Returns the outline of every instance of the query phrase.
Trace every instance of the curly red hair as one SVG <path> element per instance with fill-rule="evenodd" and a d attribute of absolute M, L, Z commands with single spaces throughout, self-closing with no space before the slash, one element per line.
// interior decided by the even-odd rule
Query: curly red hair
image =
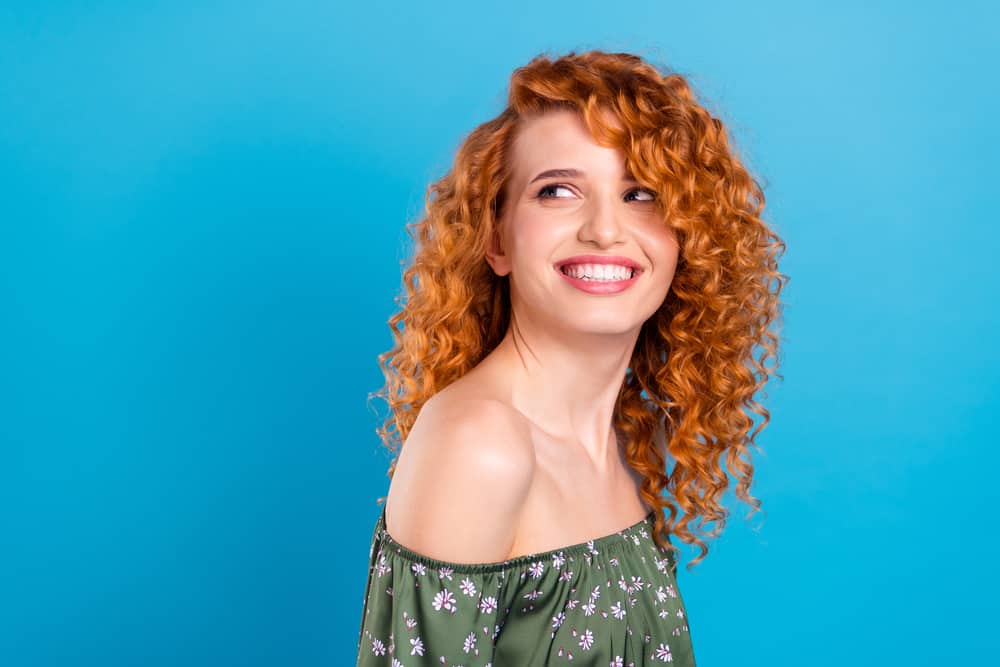
<path fill-rule="evenodd" d="M 683 75 L 661 71 L 633 54 L 591 51 L 554 58 L 540 55 L 512 73 L 507 107 L 495 118 L 476 127 L 458 148 L 451 171 L 427 188 L 425 216 L 405 227 L 417 243 L 412 263 L 402 274 L 407 297 L 401 311 L 388 320 L 396 344 L 378 358 L 387 383 L 376 395 L 387 401 L 392 413 L 376 431 L 394 457 L 387 473 L 391 479 L 400 450 L 425 400 L 476 366 L 503 339 L 511 318 L 508 277 L 497 277 L 484 258 L 504 205 L 504 191 L 511 174 L 512 143 L 523 119 L 552 109 L 578 110 L 596 142 L 622 150 L 627 167 L 641 185 L 655 191 L 664 223 L 676 229 L 680 253 L 671 288 L 660 309 L 643 324 L 615 405 L 614 428 L 624 437 L 627 463 L 644 477 L 640 494 L 656 512 L 654 539 L 659 546 L 677 551 L 668 538 L 669 533 L 701 549 L 688 568 L 704 559 L 708 549 L 702 537 L 718 537 L 729 513 L 720 501 L 731 480 L 719 460 L 737 480 L 736 496 L 759 512 L 760 502 L 749 491 L 755 469 L 748 453 L 771 414 L 753 397 L 776 371 L 778 336 L 770 327 L 781 315 L 780 291 L 789 278 L 776 267 L 785 245 L 760 218 L 765 199 L 761 188 L 735 154 L 721 121 L 700 105 Z M 662 443 L 674 462 L 667 475 Z M 763 417 L 755 430 L 749 411 Z M 702 529 L 706 522 L 718 522 L 713 532 Z"/>

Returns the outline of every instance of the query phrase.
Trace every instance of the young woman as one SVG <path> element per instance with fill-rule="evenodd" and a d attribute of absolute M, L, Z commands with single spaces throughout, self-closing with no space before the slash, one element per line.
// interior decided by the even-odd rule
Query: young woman
<path fill-rule="evenodd" d="M 390 322 L 397 344 L 381 358 L 392 415 L 377 432 L 398 456 L 389 467 L 390 491 L 374 528 L 358 649 L 358 665 L 487 665 L 498 667 L 571 663 L 619 667 L 667 662 L 684 667 L 695 665 L 691 633 L 676 578 L 676 549 L 669 536 L 700 546 L 697 564 L 708 550 L 692 523 L 726 522 L 721 497 L 734 473 L 737 496 L 757 510 L 761 503 L 748 493 L 754 470 L 748 451 L 770 414 L 753 398 L 772 372 L 765 362 L 777 359 L 777 335 L 768 328 L 780 315 L 779 293 L 786 278 L 776 267 L 785 244 L 762 222 L 763 192 L 732 151 L 722 123 L 699 104 L 682 75 L 662 73 L 635 55 L 594 51 L 553 59 L 541 55 L 512 74 L 507 109 L 473 131 L 459 148 L 453 170 L 429 188 L 426 214 L 415 226 L 416 254 L 404 276 L 408 299 Z M 764 417 L 756 431 L 749 411 Z"/>

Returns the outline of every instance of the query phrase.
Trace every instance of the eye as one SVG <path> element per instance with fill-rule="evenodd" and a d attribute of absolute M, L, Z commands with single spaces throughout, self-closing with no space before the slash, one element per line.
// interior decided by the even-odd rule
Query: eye
<path fill-rule="evenodd" d="M 655 201 L 656 197 L 655 193 L 647 189 L 643 188 L 636 188 L 632 190 L 631 189 L 630 193 L 643 193 L 649 196 L 649 199 L 642 199 L 636 201 L 641 201 L 648 202 Z"/>
<path fill-rule="evenodd" d="M 545 195 L 545 193 L 554 190 L 559 189 L 563 189 L 570 190 L 565 185 L 559 184 L 549 184 L 541 187 L 538 191 L 536 195 L 537 198 L 542 199 L 552 198 Z M 557 198 L 563 198 L 561 197 L 554 197 Z"/>
<path fill-rule="evenodd" d="M 557 198 L 566 198 L 557 196 L 553 197 L 546 194 L 559 189 L 569 190 L 568 186 L 556 183 L 542 186 L 536 193 L 536 198 L 540 199 Z M 655 201 L 656 197 L 655 193 L 645 188 L 635 188 L 628 193 L 641 193 L 647 195 L 648 199 L 639 199 L 633 201 L 648 202 Z"/>

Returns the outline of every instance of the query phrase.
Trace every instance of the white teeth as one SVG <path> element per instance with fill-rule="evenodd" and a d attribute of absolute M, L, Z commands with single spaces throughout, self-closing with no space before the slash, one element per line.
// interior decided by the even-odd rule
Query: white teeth
<path fill-rule="evenodd" d="M 566 266 L 562 268 L 563 272 L 572 277 L 588 280 L 599 281 L 611 281 L 626 280 L 631 278 L 633 274 L 633 269 L 619 265 L 597 264 L 579 264 Z"/>

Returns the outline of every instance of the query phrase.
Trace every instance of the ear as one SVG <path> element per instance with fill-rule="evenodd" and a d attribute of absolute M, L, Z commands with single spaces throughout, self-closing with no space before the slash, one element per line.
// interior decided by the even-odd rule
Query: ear
<path fill-rule="evenodd" d="M 497 220 L 490 238 L 485 258 L 495 273 L 499 276 L 505 276 L 511 272 L 511 264 L 509 256 L 504 249 L 503 234 L 503 224 L 502 220 Z"/>

